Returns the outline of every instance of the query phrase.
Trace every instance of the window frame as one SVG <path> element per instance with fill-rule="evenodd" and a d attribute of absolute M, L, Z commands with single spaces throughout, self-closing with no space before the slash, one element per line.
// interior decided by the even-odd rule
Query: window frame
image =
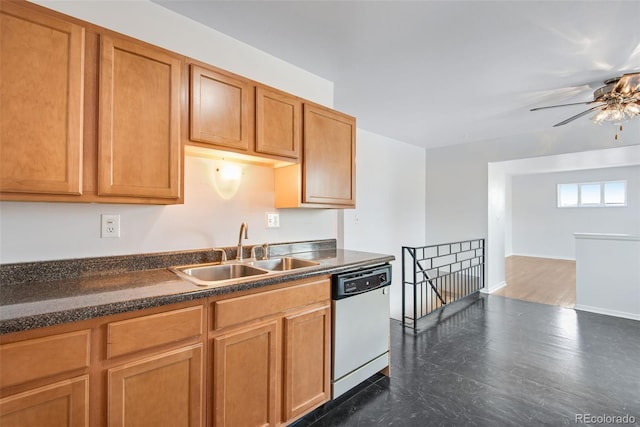
<path fill-rule="evenodd" d="M 560 183 L 556 184 L 556 207 L 564 209 L 567 208 L 586 208 L 593 207 L 597 208 L 608 207 L 627 207 L 628 200 L 627 182 L 626 180 L 612 180 L 610 181 L 588 182 Z M 605 184 L 622 183 L 623 187 L 624 202 L 618 204 L 606 203 L 605 194 Z M 600 200 L 598 204 L 592 203 L 586 204 L 582 202 L 582 187 L 587 185 L 598 185 L 600 189 Z M 561 188 L 564 186 L 576 186 L 577 190 L 577 204 L 573 205 L 561 205 Z"/>

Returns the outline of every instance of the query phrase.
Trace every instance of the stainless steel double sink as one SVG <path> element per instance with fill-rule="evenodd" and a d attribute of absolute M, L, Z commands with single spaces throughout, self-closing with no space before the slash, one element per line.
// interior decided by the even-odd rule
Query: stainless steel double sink
<path fill-rule="evenodd" d="M 225 262 L 221 264 L 201 264 L 172 267 L 168 269 L 180 277 L 193 283 L 200 286 L 220 286 L 236 282 L 244 281 L 242 279 L 257 276 L 289 271 L 319 265 L 319 262 L 290 257 L 282 257 L 260 260 L 253 260 Z"/>

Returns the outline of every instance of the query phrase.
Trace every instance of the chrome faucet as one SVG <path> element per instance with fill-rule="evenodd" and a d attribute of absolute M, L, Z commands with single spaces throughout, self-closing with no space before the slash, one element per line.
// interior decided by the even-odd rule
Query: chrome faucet
<path fill-rule="evenodd" d="M 240 227 L 238 242 L 237 249 L 237 255 L 236 260 L 242 261 L 243 257 L 242 236 L 244 230 L 244 239 L 248 239 L 248 226 L 246 222 L 243 222 Z"/>

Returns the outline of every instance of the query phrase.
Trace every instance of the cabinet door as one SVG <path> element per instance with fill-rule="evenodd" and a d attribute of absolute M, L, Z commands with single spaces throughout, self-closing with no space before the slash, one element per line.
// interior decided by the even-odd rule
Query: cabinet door
<path fill-rule="evenodd" d="M 202 425 L 203 368 L 202 359 L 202 343 L 136 361 L 108 370 L 108 426 L 161 426 L 174 427 L 185 426 L 193 427 Z"/>
<path fill-rule="evenodd" d="M 300 416 L 330 399 L 331 333 L 331 309 L 329 305 L 321 306 L 284 317 L 284 408 L 283 421 L 290 421 Z"/>
<path fill-rule="evenodd" d="M 2 0 L 0 9 L 0 192 L 11 192 L 63 194 L 77 195 L 81 193 L 83 114 L 84 29 L 79 26 Z"/>
<path fill-rule="evenodd" d="M 315 105 L 305 104 L 304 111 L 303 203 L 312 203 L 342 205 L 349 207 L 355 206 L 355 118 L 338 112 Z"/>
<path fill-rule="evenodd" d="M 89 407 L 88 403 L 89 393 L 89 380 L 87 375 L 80 377 L 37 388 L 26 392 L 0 399 L 0 424 L 4 427 L 15 427 L 34 426 L 45 427 L 76 426 L 89 426 Z"/>
<path fill-rule="evenodd" d="M 253 149 L 254 129 L 253 110 L 254 98 L 254 86 L 249 82 L 191 64 L 190 118 L 190 140 L 247 151 Z"/>
<path fill-rule="evenodd" d="M 247 427 L 276 425 L 277 361 L 279 357 L 277 342 L 277 319 L 253 327 L 240 329 L 214 338 L 213 418 L 215 427 L 228 426 L 240 426 Z"/>
<path fill-rule="evenodd" d="M 152 47 L 109 36 L 101 36 L 100 69 L 98 173 L 98 195 L 124 196 L 158 198 L 178 198 L 180 194 L 181 145 L 180 140 L 180 58 Z"/>
<path fill-rule="evenodd" d="M 302 131 L 301 123 L 302 115 L 302 102 L 298 99 L 283 93 L 261 88 L 256 88 L 256 143 L 255 152 L 286 157 L 298 160 L 299 157 Z"/>

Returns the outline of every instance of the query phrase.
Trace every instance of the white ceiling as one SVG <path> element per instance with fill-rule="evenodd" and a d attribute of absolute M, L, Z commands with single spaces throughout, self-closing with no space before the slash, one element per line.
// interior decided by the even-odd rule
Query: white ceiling
<path fill-rule="evenodd" d="M 224 1 L 154 0 L 159 4 L 329 80 L 335 83 L 335 108 L 358 117 L 358 127 L 402 141 L 427 148 L 508 136 L 549 129 L 553 124 L 589 108 L 583 105 L 533 112 L 528 110 L 536 106 L 592 100 L 592 91 L 606 79 L 627 72 L 640 70 L 640 1 L 271 1 Z M 588 121 L 588 115 L 565 126 L 582 126 L 578 121 Z"/>

